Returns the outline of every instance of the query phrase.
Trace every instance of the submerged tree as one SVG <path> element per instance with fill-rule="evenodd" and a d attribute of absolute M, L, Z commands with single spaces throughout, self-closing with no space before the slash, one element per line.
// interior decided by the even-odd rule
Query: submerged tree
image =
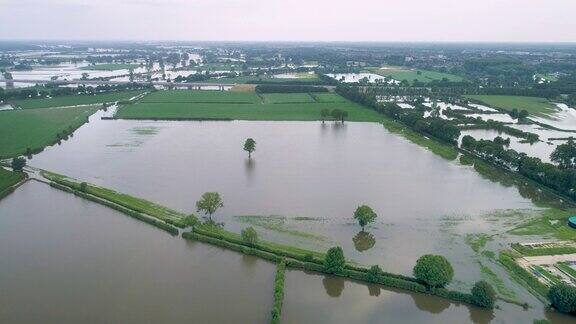
<path fill-rule="evenodd" d="M 17 157 L 12 159 L 11 166 L 14 172 L 21 172 L 26 164 L 26 159 L 22 157 Z"/>
<path fill-rule="evenodd" d="M 249 138 L 245 141 L 243 149 L 248 152 L 249 156 L 249 159 L 251 159 L 251 155 L 256 149 L 256 143 L 254 139 L 250 138 Z"/>
<path fill-rule="evenodd" d="M 357 208 L 354 213 L 354 217 L 362 228 L 362 231 L 364 231 L 366 225 L 370 223 L 374 222 L 377 217 L 377 215 L 370 207 L 366 205 L 362 205 Z"/>
<path fill-rule="evenodd" d="M 209 215 L 209 219 L 212 220 L 211 215 L 215 213 L 218 208 L 223 207 L 223 203 L 221 198 L 218 192 L 207 192 L 202 195 L 201 199 L 196 202 L 196 207 L 198 212 L 203 212 Z"/>

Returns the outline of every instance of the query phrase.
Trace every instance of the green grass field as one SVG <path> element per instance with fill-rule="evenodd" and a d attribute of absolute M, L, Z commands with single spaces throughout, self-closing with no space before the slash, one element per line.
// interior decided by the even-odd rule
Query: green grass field
<path fill-rule="evenodd" d="M 4 111 L 0 113 L 0 157 L 12 157 L 24 154 L 28 148 L 34 150 L 38 150 L 57 141 L 57 134 L 75 129 L 83 125 L 89 116 L 98 109 L 95 107 L 79 107 L 77 108 L 49 109 Z"/>
<path fill-rule="evenodd" d="M 406 80 L 412 83 L 415 79 L 421 82 L 429 82 L 435 80 L 442 80 L 444 77 L 450 81 L 458 82 L 463 80 L 463 78 L 459 76 L 451 74 L 425 70 L 413 70 L 408 68 L 387 66 L 383 68 L 370 68 L 369 71 L 379 75 L 389 77 L 399 81 Z"/>
<path fill-rule="evenodd" d="M 20 172 L 15 172 L 9 171 L 1 167 L 0 168 L 0 199 L 6 195 L 11 191 L 7 191 L 7 189 L 24 179 L 24 174 Z"/>
<path fill-rule="evenodd" d="M 33 109 L 83 105 L 88 105 L 112 102 L 126 100 L 143 93 L 143 91 L 123 91 L 121 92 L 116 92 L 93 95 L 84 95 L 60 96 L 52 98 L 32 99 L 27 99 L 14 101 L 14 104 L 18 107 L 24 109 Z"/>
<path fill-rule="evenodd" d="M 545 98 L 501 95 L 467 95 L 466 98 L 479 101 L 491 106 L 510 111 L 514 109 L 523 110 L 527 110 L 529 114 L 531 114 L 542 117 L 548 117 L 552 114 L 557 111 L 557 108 Z"/>
<path fill-rule="evenodd" d="M 317 102 L 324 103 L 343 103 L 347 100 L 337 94 L 333 93 L 312 93 L 310 94 Z"/>
<path fill-rule="evenodd" d="M 140 67 L 140 65 L 138 64 L 128 64 L 114 63 L 111 63 L 107 64 L 102 64 L 92 65 L 80 68 L 82 69 L 80 70 L 102 71 L 112 71 L 126 69 L 135 68 L 133 69 Z"/>
<path fill-rule="evenodd" d="M 312 98 L 308 93 L 297 93 L 293 94 L 281 93 L 271 93 L 267 94 L 262 94 L 265 103 L 270 104 L 277 104 L 300 103 L 312 103 L 316 101 Z"/>
<path fill-rule="evenodd" d="M 181 91 L 163 91 L 154 93 L 146 97 L 140 102 L 132 105 L 120 107 L 116 117 L 123 119 L 222 119 L 227 120 L 231 119 L 242 120 L 293 120 L 308 121 L 321 119 L 320 112 L 323 108 L 331 109 L 340 109 L 348 111 L 350 121 L 379 122 L 384 117 L 372 110 L 348 101 L 342 98 L 343 102 L 321 103 L 315 102 L 286 104 L 262 103 L 259 97 L 251 93 L 208 91 L 194 91 L 185 90 Z M 301 100 L 303 95 L 311 97 L 307 94 L 300 94 L 283 94 L 275 99 L 287 102 Z"/>

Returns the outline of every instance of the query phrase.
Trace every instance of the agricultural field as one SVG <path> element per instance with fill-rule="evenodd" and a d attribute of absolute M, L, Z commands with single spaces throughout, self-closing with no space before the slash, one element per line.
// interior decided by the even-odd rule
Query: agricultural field
<path fill-rule="evenodd" d="M 280 93 L 271 93 L 269 94 L 264 94 L 260 95 L 264 98 L 264 103 L 271 104 L 279 104 L 300 103 L 311 103 L 315 102 L 314 98 L 313 98 L 307 93 L 286 94 Z"/>
<path fill-rule="evenodd" d="M 310 94 L 317 102 L 326 103 L 343 103 L 347 100 L 337 94 L 333 93 L 312 93 Z"/>
<path fill-rule="evenodd" d="M 373 68 L 369 69 L 369 71 L 379 75 L 392 78 L 399 81 L 406 80 L 410 82 L 417 80 L 421 82 L 428 82 L 436 80 L 441 80 L 445 78 L 449 80 L 449 81 L 458 82 L 463 80 L 463 78 L 459 76 L 451 74 L 433 71 L 423 70 L 415 70 L 399 67 L 395 67 L 388 66 L 384 67 L 378 68 Z"/>
<path fill-rule="evenodd" d="M 140 65 L 138 64 L 131 64 L 125 63 L 127 64 L 115 63 L 112 63 L 108 64 L 103 64 L 91 65 L 80 68 L 83 70 L 98 71 L 112 71 L 126 69 L 135 68 L 133 69 L 140 67 Z"/>
<path fill-rule="evenodd" d="M 67 134 L 84 124 L 90 115 L 94 113 L 98 108 L 94 106 L 90 107 L 85 107 L 60 109 L 40 109 L 5 111 L 0 113 L 0 158 L 12 157 L 25 154 L 28 148 L 34 151 L 40 150 L 44 147 L 52 144 L 58 141 L 57 134 Z"/>
<path fill-rule="evenodd" d="M 34 109 L 71 106 L 82 105 L 89 105 L 113 102 L 127 100 L 143 93 L 143 91 L 122 91 L 120 92 L 107 93 L 92 95 L 84 95 L 62 96 L 51 98 L 31 99 L 17 100 L 13 102 L 14 105 L 22 109 Z"/>
<path fill-rule="evenodd" d="M 466 98 L 479 101 L 490 106 L 510 111 L 514 109 L 525 110 L 530 114 L 542 117 L 547 117 L 557 111 L 557 108 L 545 98 L 501 95 L 467 95 Z"/>
<path fill-rule="evenodd" d="M 231 119 L 246 120 L 319 120 L 321 109 L 339 109 L 349 111 L 348 121 L 380 122 L 382 118 L 377 112 L 348 101 L 338 96 L 340 102 L 314 102 L 311 96 L 303 93 L 287 94 L 265 94 L 263 98 L 269 98 L 270 102 L 265 99 L 263 103 L 258 96 L 252 93 L 204 91 L 162 91 L 151 94 L 136 104 L 120 107 L 115 118 L 126 119 L 216 119 L 227 120 Z"/>

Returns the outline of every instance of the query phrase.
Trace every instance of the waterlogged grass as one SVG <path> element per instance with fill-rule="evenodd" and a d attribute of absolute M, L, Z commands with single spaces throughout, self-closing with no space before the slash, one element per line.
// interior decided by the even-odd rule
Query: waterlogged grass
<path fill-rule="evenodd" d="M 18 107 L 24 109 L 38 109 L 43 108 L 64 107 L 82 105 L 90 105 L 108 103 L 130 99 L 143 93 L 143 91 L 120 91 L 118 92 L 106 93 L 91 95 L 81 95 L 59 96 L 51 98 L 42 98 L 18 100 L 14 101 L 14 104 Z"/>
<path fill-rule="evenodd" d="M 212 91 L 196 91 L 183 90 L 179 91 L 159 91 L 147 96 L 141 101 L 131 105 L 120 107 L 115 118 L 128 119 L 133 119 L 216 120 L 260 120 L 291 121 L 312 121 L 321 119 L 320 113 L 323 108 L 331 110 L 336 108 L 347 111 L 349 115 L 346 120 L 364 122 L 380 122 L 384 117 L 373 110 L 341 98 L 345 102 L 314 102 L 308 94 L 295 94 L 308 96 L 312 102 L 283 104 L 265 103 L 256 95 L 251 93 Z M 283 98 L 294 98 L 294 96 L 287 96 L 283 93 Z"/>
<path fill-rule="evenodd" d="M 557 111 L 557 108 L 545 98 L 501 95 L 469 95 L 465 98 L 476 100 L 484 103 L 490 106 L 510 111 L 514 109 L 521 110 L 526 110 L 530 114 L 543 117 L 548 117 L 552 114 Z"/>
<path fill-rule="evenodd" d="M 286 223 L 287 218 L 284 216 L 280 216 L 272 215 L 268 216 L 246 215 L 241 216 L 236 216 L 235 219 L 240 222 L 254 226 L 260 227 L 269 230 L 291 235 L 292 236 L 313 240 L 322 241 L 327 241 L 326 237 L 320 235 L 296 230 L 292 227 Z"/>
<path fill-rule="evenodd" d="M 456 148 L 450 145 L 441 143 L 440 142 L 426 137 L 416 132 L 405 126 L 390 119 L 382 117 L 382 122 L 385 128 L 392 133 L 397 134 L 405 138 L 411 142 L 426 148 L 432 152 L 446 159 L 450 160 L 454 160 L 458 157 L 458 152 Z"/>
<path fill-rule="evenodd" d="M 0 199 L 1 199 L 10 193 L 12 187 L 24 179 L 24 174 L 20 172 L 15 172 L 9 171 L 1 167 L 0 168 Z"/>
<path fill-rule="evenodd" d="M 187 215 L 149 201 L 144 199 L 117 192 L 113 190 L 97 186 L 88 183 L 84 192 L 133 210 L 157 218 L 166 222 L 172 224 L 182 227 L 184 219 Z M 53 173 L 45 171 L 43 171 L 42 175 L 49 180 L 78 191 L 81 191 L 81 182 L 77 180 Z"/>
<path fill-rule="evenodd" d="M 571 240 L 576 239 L 576 230 L 572 228 L 568 225 L 568 218 L 576 214 L 576 210 L 572 209 L 568 210 L 563 210 L 555 208 L 549 208 L 540 211 L 540 217 L 538 217 L 522 224 L 510 230 L 509 233 L 515 235 L 524 235 L 545 237 L 556 238 L 562 240 Z"/>
<path fill-rule="evenodd" d="M 514 280 L 531 292 L 534 296 L 544 301 L 547 295 L 548 291 L 548 287 L 542 283 L 532 274 L 520 266 L 515 260 L 517 256 L 509 251 L 502 251 L 499 255 L 499 261 L 506 269 L 509 273 L 512 279 Z"/>
<path fill-rule="evenodd" d="M 513 300 L 518 301 L 516 293 L 511 289 L 508 288 L 499 276 L 495 273 L 488 267 L 479 262 L 480 268 L 481 270 L 482 278 L 491 284 L 496 290 L 498 294 L 502 297 Z"/>
<path fill-rule="evenodd" d="M 108 63 L 106 64 L 102 64 L 92 65 L 80 68 L 83 70 L 102 71 L 112 71 L 126 69 L 135 68 L 133 69 L 140 67 L 140 65 L 139 64 L 117 63 Z"/>
<path fill-rule="evenodd" d="M 548 270 L 545 268 L 541 266 L 536 265 L 534 266 L 533 267 L 534 271 L 541 275 L 543 277 L 552 285 L 558 284 L 562 282 L 561 278 L 553 274 Z"/>
<path fill-rule="evenodd" d="M 490 235 L 482 233 L 478 234 L 467 234 L 465 238 L 465 241 L 467 245 L 468 245 L 477 253 L 484 248 L 487 242 L 492 240 L 493 239 Z"/>
<path fill-rule="evenodd" d="M 397 67 L 388 66 L 381 68 L 373 68 L 369 69 L 369 71 L 379 75 L 389 77 L 396 80 L 400 81 L 405 80 L 411 83 L 416 79 L 420 82 L 429 82 L 435 80 L 439 80 L 446 79 L 450 81 L 457 82 L 464 80 L 459 76 L 451 74 L 433 71 L 425 70 L 420 70 Z"/>
<path fill-rule="evenodd" d="M 12 157 L 25 154 L 28 148 L 33 152 L 37 152 L 41 150 L 46 146 L 56 143 L 58 141 L 57 134 L 68 134 L 85 123 L 90 115 L 97 111 L 97 107 L 79 107 L 68 109 L 54 109 L 20 110 L 6 111 L 0 112 L 0 157 L 4 158 L 8 157 Z"/>

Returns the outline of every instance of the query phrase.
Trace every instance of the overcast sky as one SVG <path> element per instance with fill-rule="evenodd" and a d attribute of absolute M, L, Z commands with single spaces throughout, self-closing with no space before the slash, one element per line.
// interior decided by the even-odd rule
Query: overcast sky
<path fill-rule="evenodd" d="M 127 40 L 196 40 L 317 41 L 461 41 L 576 42 L 576 0 L 215 0 L 0 0 L 0 39 Z"/>

